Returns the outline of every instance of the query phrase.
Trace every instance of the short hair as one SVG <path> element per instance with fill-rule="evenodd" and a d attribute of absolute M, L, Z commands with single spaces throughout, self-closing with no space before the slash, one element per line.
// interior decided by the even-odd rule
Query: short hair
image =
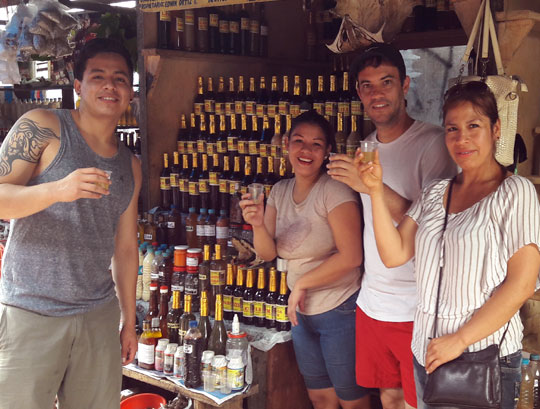
<path fill-rule="evenodd" d="M 86 43 L 80 51 L 74 65 L 74 75 L 75 79 L 82 81 L 84 73 L 86 69 L 87 61 L 99 54 L 104 53 L 114 53 L 120 55 L 125 61 L 128 68 L 130 81 L 133 83 L 133 73 L 134 69 L 130 54 L 122 44 L 116 40 L 111 38 L 96 38 Z"/>
<path fill-rule="evenodd" d="M 404 61 L 402 56 L 398 49 L 389 44 L 383 43 L 374 43 L 363 51 L 352 63 L 350 71 L 350 76 L 356 80 L 358 79 L 358 74 L 368 66 L 376 68 L 384 63 L 397 68 L 398 70 L 401 83 L 403 84 L 406 77 L 406 70 Z"/>
<path fill-rule="evenodd" d="M 315 110 L 310 110 L 301 114 L 292 120 L 291 127 L 289 133 L 289 141 L 296 127 L 303 124 L 307 124 L 319 127 L 322 131 L 324 135 L 326 142 L 327 146 L 330 146 L 332 152 L 336 152 L 337 147 L 336 143 L 335 134 L 333 129 L 330 123 L 321 115 Z M 324 168 L 327 162 L 325 160 L 322 167 Z"/>
<path fill-rule="evenodd" d="M 471 81 L 466 83 L 458 83 L 452 87 L 446 92 L 443 107 L 443 121 L 444 121 L 449 110 L 464 102 L 468 102 L 472 104 L 475 111 L 488 117 L 492 126 L 496 123 L 499 118 L 497 105 L 495 97 L 493 93 L 485 83 L 481 81 Z"/>

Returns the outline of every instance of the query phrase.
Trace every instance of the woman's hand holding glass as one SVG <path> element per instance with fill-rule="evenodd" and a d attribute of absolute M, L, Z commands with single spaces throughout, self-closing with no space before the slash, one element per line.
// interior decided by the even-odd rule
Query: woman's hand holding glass
<path fill-rule="evenodd" d="M 239 203 L 242 210 L 242 214 L 245 221 L 254 227 L 259 227 L 264 225 L 264 193 L 260 193 L 257 203 L 253 200 L 250 193 L 245 193 L 247 194 L 242 195 L 242 199 Z"/>

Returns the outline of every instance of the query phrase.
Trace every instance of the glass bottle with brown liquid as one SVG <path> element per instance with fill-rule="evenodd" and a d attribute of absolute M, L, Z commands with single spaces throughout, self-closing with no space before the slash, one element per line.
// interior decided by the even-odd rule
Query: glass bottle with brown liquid
<path fill-rule="evenodd" d="M 199 266 L 199 295 L 204 291 L 206 292 L 207 299 L 209 302 L 209 306 L 213 307 L 213 299 L 210 299 L 212 293 L 211 290 L 210 279 L 211 281 L 211 269 L 210 271 L 211 263 L 211 245 L 205 244 L 203 252 L 203 262 Z"/>
<path fill-rule="evenodd" d="M 287 313 L 288 299 L 287 275 L 286 266 L 286 261 L 282 259 L 278 259 L 278 270 L 280 270 L 281 277 L 280 284 L 280 291 L 276 301 L 276 327 L 277 331 L 289 331 L 291 328 L 291 324 Z"/>
<path fill-rule="evenodd" d="M 215 257 L 210 264 L 210 281 L 212 298 L 214 301 L 218 294 L 222 294 L 225 283 L 225 277 L 227 265 L 223 257 L 224 252 L 226 248 L 216 244 L 215 247 Z"/>
<path fill-rule="evenodd" d="M 172 307 L 167 316 L 167 330 L 168 336 L 170 343 L 174 343 L 178 344 L 178 337 L 179 321 L 182 313 L 180 305 L 180 300 L 181 292 L 178 290 L 173 290 L 173 298 Z"/>
<path fill-rule="evenodd" d="M 237 314 L 241 323 L 243 320 L 243 304 L 244 282 L 244 268 L 240 266 L 237 270 L 236 285 L 233 292 L 233 314 Z"/>
<path fill-rule="evenodd" d="M 161 286 L 160 289 L 159 317 L 159 324 L 162 336 L 162 338 L 168 338 L 168 325 L 167 321 L 168 313 L 168 302 L 169 298 L 168 291 L 168 286 Z"/>
<path fill-rule="evenodd" d="M 154 370 L 155 348 L 157 344 L 157 339 L 153 336 L 151 328 L 151 322 L 148 320 L 143 320 L 143 332 L 140 337 L 138 341 L 138 366 L 144 369 Z"/>
<path fill-rule="evenodd" d="M 190 321 L 194 321 L 196 319 L 194 314 L 191 312 L 192 300 L 192 295 L 186 294 L 184 298 L 184 312 L 181 316 L 179 322 L 178 337 L 179 345 L 182 345 L 184 342 L 184 338 L 189 328 Z"/>
<path fill-rule="evenodd" d="M 257 290 L 254 295 L 253 310 L 254 318 L 254 322 L 255 326 L 260 327 L 265 327 L 265 300 L 266 296 L 265 285 L 265 268 L 258 268 Z"/>
<path fill-rule="evenodd" d="M 234 266 L 232 263 L 228 263 L 227 266 L 226 280 L 226 284 L 223 290 L 223 300 L 224 320 L 232 320 L 234 315 L 233 310 L 233 303 L 234 281 Z"/>
<path fill-rule="evenodd" d="M 208 298 L 208 294 L 206 290 L 201 292 L 200 301 L 201 299 L 201 305 L 200 318 L 198 328 L 201 333 L 201 350 L 204 351 L 208 349 L 208 343 L 210 335 L 212 331 L 210 320 L 208 314 L 209 305 Z"/>
<path fill-rule="evenodd" d="M 247 325 L 253 325 L 253 316 L 254 318 L 253 310 L 254 292 L 255 294 L 254 285 L 254 271 L 252 268 L 248 268 L 247 272 L 246 281 L 246 287 L 243 294 L 242 306 L 243 318 L 243 323 Z"/>
<path fill-rule="evenodd" d="M 266 328 L 270 329 L 276 327 L 276 303 L 278 295 L 277 290 L 277 272 L 275 267 L 271 267 L 269 275 L 269 281 L 268 292 L 265 299 L 265 324 Z"/>
<path fill-rule="evenodd" d="M 216 302 L 215 317 L 214 326 L 208 342 L 208 349 L 214 351 L 216 355 L 225 355 L 226 351 L 227 334 L 225 326 L 223 320 L 222 294 L 216 294 Z"/>
<path fill-rule="evenodd" d="M 190 206 L 188 218 L 186 220 L 186 235 L 187 245 L 191 248 L 197 248 L 198 246 L 197 231 L 196 233 L 198 215 L 196 212 L 196 208 Z"/>

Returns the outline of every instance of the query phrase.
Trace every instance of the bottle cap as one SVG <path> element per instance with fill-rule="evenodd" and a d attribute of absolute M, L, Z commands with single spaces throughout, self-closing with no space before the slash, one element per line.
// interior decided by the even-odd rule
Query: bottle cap
<path fill-rule="evenodd" d="M 205 208 L 200 208 L 200 212 L 201 214 L 205 214 L 207 213 L 207 209 Z"/>
<path fill-rule="evenodd" d="M 188 254 L 192 254 L 201 253 L 202 251 L 202 249 L 198 248 L 189 248 L 187 251 Z"/>
<path fill-rule="evenodd" d="M 151 283 L 150 285 L 150 289 L 153 290 L 157 290 L 157 284 L 155 283 Z"/>
<path fill-rule="evenodd" d="M 152 327 L 155 328 L 159 328 L 159 319 L 158 317 L 154 317 L 153 319 L 152 317 Z"/>
<path fill-rule="evenodd" d="M 147 249 L 147 253 L 152 253 L 153 255 L 154 251 L 154 248 L 151 246 L 150 245 Z"/>
<path fill-rule="evenodd" d="M 190 321 L 190 328 L 196 328 L 197 326 L 197 321 L 193 320 L 194 321 Z"/>
<path fill-rule="evenodd" d="M 286 271 L 287 271 L 287 260 L 281 258 L 277 258 L 276 260 L 276 264 L 277 270 L 281 272 Z"/>
<path fill-rule="evenodd" d="M 190 246 L 184 245 L 176 245 L 178 246 L 174 246 L 174 250 L 183 251 L 187 251 L 189 247 Z"/>
<path fill-rule="evenodd" d="M 522 358 L 522 365 L 529 365 L 530 361 L 530 360 L 526 358 Z"/>
<path fill-rule="evenodd" d="M 167 293 L 168 291 L 168 287 L 166 286 L 160 286 L 160 293 Z"/>
<path fill-rule="evenodd" d="M 189 213 L 195 213 L 196 209 L 195 207 L 190 207 L 189 209 Z"/>
<path fill-rule="evenodd" d="M 212 361 L 212 366 L 216 368 L 220 368 L 227 367 L 227 360 L 225 356 L 223 355 L 215 355 Z"/>
<path fill-rule="evenodd" d="M 531 354 L 530 356 L 530 360 L 533 361 L 540 361 L 540 354 Z"/>
<path fill-rule="evenodd" d="M 166 347 L 166 353 L 170 354 L 174 354 L 175 353 L 177 348 L 178 348 L 178 344 L 176 343 L 168 343 Z"/>
<path fill-rule="evenodd" d="M 215 214 L 215 210 L 213 209 L 209 209 L 208 212 L 208 214 Z"/>
<path fill-rule="evenodd" d="M 225 209 L 221 209 L 220 211 L 220 215 L 223 216 L 227 216 L 227 211 Z"/>
<path fill-rule="evenodd" d="M 215 354 L 214 351 L 208 350 L 204 351 L 202 353 L 201 361 L 211 363 L 213 358 Z"/>
<path fill-rule="evenodd" d="M 169 345 L 169 339 L 165 338 L 162 338 L 158 340 L 158 346 L 162 346 L 165 347 L 168 343 Z"/>
<path fill-rule="evenodd" d="M 238 335 L 240 332 L 240 328 L 239 319 L 237 314 L 235 314 L 233 318 L 232 329 L 231 334 L 234 335 Z"/>
<path fill-rule="evenodd" d="M 241 368 L 244 366 L 242 356 L 235 356 L 231 358 L 228 365 L 231 368 Z"/>
<path fill-rule="evenodd" d="M 162 250 L 156 250 L 155 252 L 155 256 L 161 255 L 162 254 Z"/>
<path fill-rule="evenodd" d="M 153 245 L 151 246 L 158 247 L 159 243 L 156 241 L 151 243 Z"/>

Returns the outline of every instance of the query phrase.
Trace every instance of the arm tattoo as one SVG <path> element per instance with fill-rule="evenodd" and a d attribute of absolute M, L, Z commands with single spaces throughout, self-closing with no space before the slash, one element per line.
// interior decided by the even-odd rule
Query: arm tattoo
<path fill-rule="evenodd" d="M 35 121 L 25 118 L 17 123 L 12 129 L 5 140 L 0 150 L 0 176 L 8 175 L 12 170 L 12 164 L 17 158 L 31 163 L 37 163 L 41 156 L 43 150 L 51 138 L 60 139 L 51 129 L 40 127 Z"/>

